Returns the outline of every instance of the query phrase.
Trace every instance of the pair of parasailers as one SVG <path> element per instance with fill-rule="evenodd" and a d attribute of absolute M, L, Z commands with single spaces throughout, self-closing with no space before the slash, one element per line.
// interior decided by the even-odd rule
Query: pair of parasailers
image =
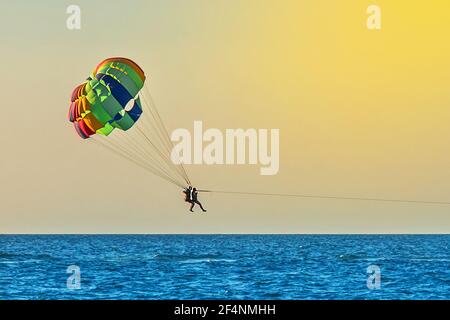
<path fill-rule="evenodd" d="M 192 186 L 188 186 L 190 187 L 185 188 L 183 192 L 185 195 L 185 201 L 189 203 L 191 203 L 190 211 L 194 213 L 193 209 L 196 203 L 197 204 L 198 204 L 203 212 L 207 212 L 206 211 L 198 200 L 198 192 L 196 188 L 192 188 Z"/>

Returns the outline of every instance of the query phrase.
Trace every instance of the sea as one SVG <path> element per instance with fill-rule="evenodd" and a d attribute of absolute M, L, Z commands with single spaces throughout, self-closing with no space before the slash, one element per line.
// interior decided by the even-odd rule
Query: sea
<path fill-rule="evenodd" d="M 19 299 L 122 299 L 126 300 L 147 299 L 258 299 L 266 300 L 281 299 L 346 299 L 394 299 L 407 300 L 450 299 L 450 235 L 0 235 L 0 300 Z"/>

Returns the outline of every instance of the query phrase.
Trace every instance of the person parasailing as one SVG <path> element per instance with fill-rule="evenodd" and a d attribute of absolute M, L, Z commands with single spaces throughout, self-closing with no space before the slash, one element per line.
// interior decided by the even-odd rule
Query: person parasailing
<path fill-rule="evenodd" d="M 192 186 L 190 186 L 185 188 L 184 188 L 183 192 L 185 196 L 185 202 L 192 203 Z"/>
<path fill-rule="evenodd" d="M 193 209 L 195 205 L 195 204 L 199 205 L 202 211 L 204 212 L 208 211 L 204 209 L 202 205 L 198 200 L 198 192 L 196 188 L 193 188 L 191 192 L 191 204 L 190 211 L 193 212 L 194 212 Z"/>

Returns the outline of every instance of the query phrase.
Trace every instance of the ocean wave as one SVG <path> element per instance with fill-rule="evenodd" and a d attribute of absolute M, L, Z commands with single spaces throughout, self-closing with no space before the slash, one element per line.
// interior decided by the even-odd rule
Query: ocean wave
<path fill-rule="evenodd" d="M 0 259 L 7 258 L 13 258 L 21 255 L 17 254 L 4 252 L 0 252 Z"/>
<path fill-rule="evenodd" d="M 364 260 L 366 257 L 360 255 L 354 254 L 342 254 L 338 256 L 339 261 L 340 260 L 347 261 L 351 261 Z"/>
<path fill-rule="evenodd" d="M 9 260 L 7 259 L 19 261 L 28 260 L 26 261 L 33 260 L 50 260 L 54 258 L 54 257 L 48 254 L 40 254 L 18 253 L 0 252 L 0 260 Z"/>
<path fill-rule="evenodd" d="M 153 256 L 154 261 L 155 260 L 173 262 L 186 263 L 219 262 L 234 262 L 237 260 L 225 258 L 221 255 L 216 254 L 206 255 L 187 255 L 183 254 L 179 255 L 157 254 Z"/>
<path fill-rule="evenodd" d="M 215 259 L 207 258 L 203 258 L 201 259 L 191 259 L 180 261 L 180 263 L 201 263 L 205 262 L 209 263 L 220 262 L 224 262 L 231 263 L 237 261 L 233 259 Z"/>
<path fill-rule="evenodd" d="M 409 259 L 405 259 L 409 261 L 428 262 L 450 262 L 450 258 L 411 258 Z"/>

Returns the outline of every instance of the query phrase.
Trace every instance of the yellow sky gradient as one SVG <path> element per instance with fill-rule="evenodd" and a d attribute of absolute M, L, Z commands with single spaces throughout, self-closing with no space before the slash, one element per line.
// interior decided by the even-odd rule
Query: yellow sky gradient
<path fill-rule="evenodd" d="M 450 1 L 431 0 L 427 2 L 346 0 L 337 2 L 320 0 L 296 1 L 199 1 L 136 1 L 124 5 L 107 1 L 77 1 L 82 11 L 82 30 L 67 31 L 65 10 L 70 1 L 53 1 L 1 3 L 0 35 L 3 72 L 0 81 L 3 114 L 0 165 L 1 196 L 0 233 L 450 233 L 450 206 L 402 204 L 204 194 L 200 197 L 209 212 L 205 215 L 189 215 L 178 189 L 104 150 L 79 139 L 66 117 L 71 90 L 85 78 L 99 61 L 112 56 L 124 56 L 135 60 L 146 72 L 150 89 L 168 128 L 192 128 L 193 120 L 202 120 L 207 128 L 280 128 L 280 170 L 277 176 L 259 176 L 259 166 L 187 166 L 191 180 L 201 188 L 258 192 L 317 194 L 337 196 L 393 198 L 450 202 L 450 44 L 448 37 L 450 30 Z M 372 4 L 380 5 L 382 12 L 382 30 L 375 31 L 366 29 L 366 8 Z"/>

